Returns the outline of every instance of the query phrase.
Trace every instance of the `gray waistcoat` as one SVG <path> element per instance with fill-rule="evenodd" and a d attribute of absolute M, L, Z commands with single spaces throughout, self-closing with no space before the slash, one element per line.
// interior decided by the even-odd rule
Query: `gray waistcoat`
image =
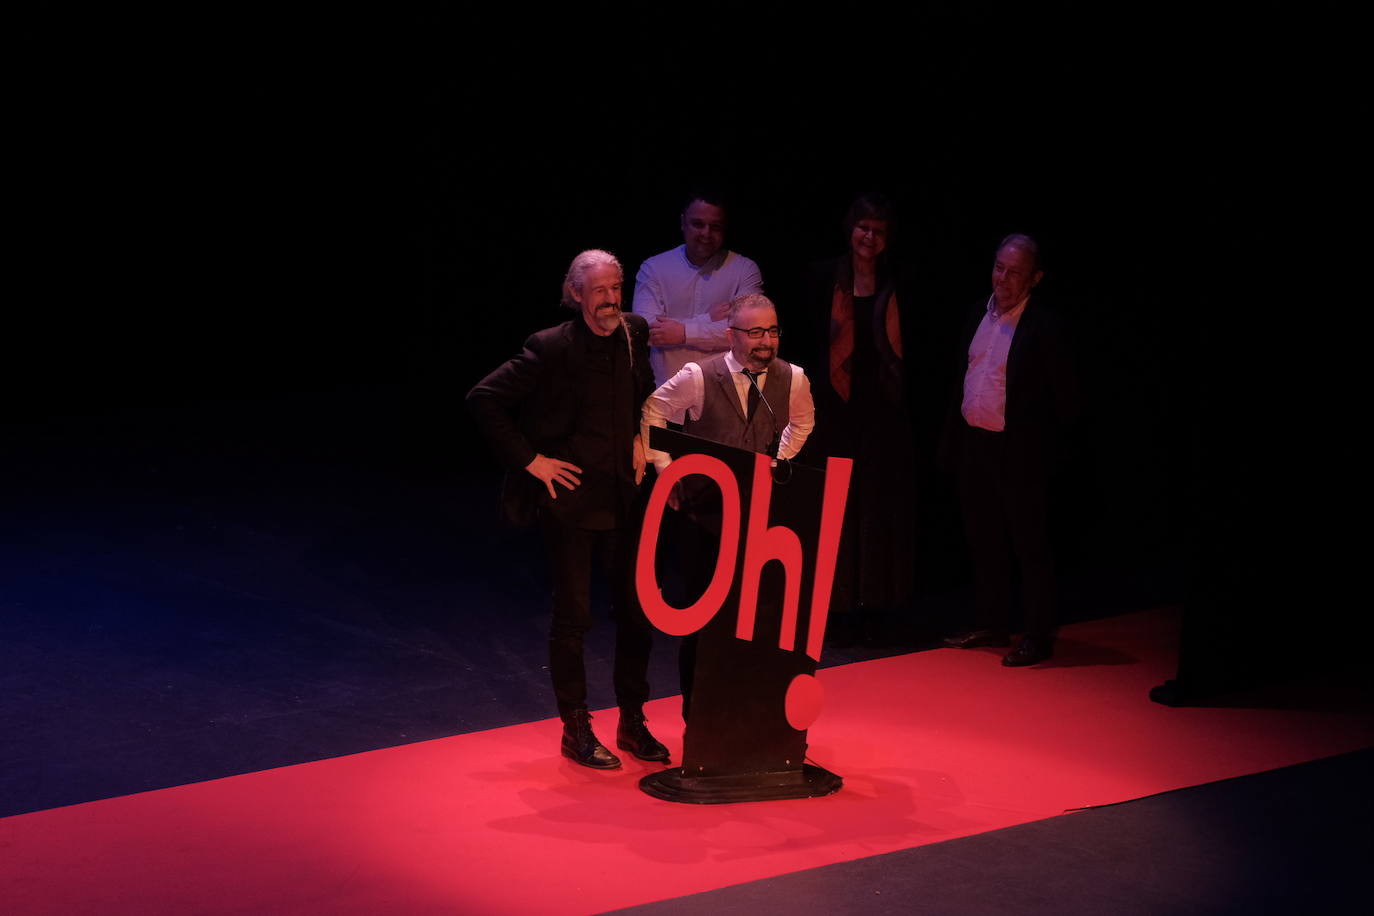
<path fill-rule="evenodd" d="M 703 372 L 704 392 L 702 413 L 699 420 L 685 419 L 684 433 L 756 452 L 765 452 L 770 444 L 780 437 L 788 423 L 792 369 L 791 365 L 779 359 L 773 360 L 762 383 L 763 394 L 768 406 L 759 403 L 752 422 L 748 422 L 725 360 L 724 352 L 698 362 Z"/>

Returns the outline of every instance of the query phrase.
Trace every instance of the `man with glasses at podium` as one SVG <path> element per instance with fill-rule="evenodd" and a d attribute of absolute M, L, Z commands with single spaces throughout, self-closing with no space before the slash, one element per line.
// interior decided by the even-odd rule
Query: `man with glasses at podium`
<path fill-rule="evenodd" d="M 730 349 L 696 362 L 689 362 L 648 397 L 643 404 L 642 439 L 647 445 L 651 426 L 665 427 L 672 416 L 683 416 L 683 433 L 788 460 L 798 455 L 814 427 L 814 407 L 809 383 L 802 369 L 777 357 L 781 334 L 775 305 L 762 293 L 752 293 L 731 301 L 726 334 Z M 694 488 L 695 477 L 686 477 L 675 489 L 669 505 L 685 513 L 693 523 L 682 527 L 688 532 L 681 547 L 688 590 L 698 596 L 704 590 L 714 561 L 720 523 L 720 492 L 707 481 Z M 684 720 L 688 713 L 695 660 L 695 638 L 685 639 L 679 665 L 684 697 Z M 668 454 L 648 447 L 647 457 L 661 473 L 672 461 Z"/>

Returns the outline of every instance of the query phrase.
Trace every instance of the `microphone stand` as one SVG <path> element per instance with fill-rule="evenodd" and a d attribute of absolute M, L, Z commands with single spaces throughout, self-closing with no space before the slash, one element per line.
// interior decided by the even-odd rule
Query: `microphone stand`
<path fill-rule="evenodd" d="M 780 446 L 780 437 L 777 432 L 776 415 L 759 386 L 755 375 L 746 373 L 746 377 L 758 395 L 760 401 L 767 409 L 770 414 L 770 425 L 774 431 L 773 436 L 765 452 L 769 457 L 774 459 L 775 466 L 777 459 L 777 453 Z"/>

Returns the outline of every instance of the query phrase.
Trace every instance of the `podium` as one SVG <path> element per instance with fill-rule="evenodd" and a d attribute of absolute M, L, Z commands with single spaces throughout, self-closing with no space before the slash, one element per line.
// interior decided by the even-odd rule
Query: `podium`
<path fill-rule="evenodd" d="M 808 729 L 821 710 L 822 690 L 813 676 L 820 656 L 852 461 L 831 458 L 825 472 L 666 429 L 651 430 L 651 447 L 672 454 L 675 460 L 658 480 L 648 502 L 636 568 L 636 586 L 647 617 L 662 631 L 698 639 L 694 680 L 681 766 L 648 775 L 639 782 L 643 792 L 664 800 L 702 804 L 823 796 L 840 790 L 842 778 L 806 760 Z M 658 552 L 673 547 L 660 541 L 670 491 L 678 481 L 720 497 L 709 517 L 692 521 L 715 527 L 716 564 L 709 584 L 693 604 L 679 608 L 665 601 L 655 569 Z"/>

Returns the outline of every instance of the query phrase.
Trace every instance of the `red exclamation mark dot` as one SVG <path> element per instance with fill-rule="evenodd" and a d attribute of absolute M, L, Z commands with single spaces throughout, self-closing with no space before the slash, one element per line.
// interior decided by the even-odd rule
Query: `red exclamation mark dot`
<path fill-rule="evenodd" d="M 785 697 L 785 716 L 790 726 L 799 731 L 806 731 L 819 716 L 824 697 L 823 687 L 814 676 L 803 674 L 795 676 L 788 688 Z"/>

